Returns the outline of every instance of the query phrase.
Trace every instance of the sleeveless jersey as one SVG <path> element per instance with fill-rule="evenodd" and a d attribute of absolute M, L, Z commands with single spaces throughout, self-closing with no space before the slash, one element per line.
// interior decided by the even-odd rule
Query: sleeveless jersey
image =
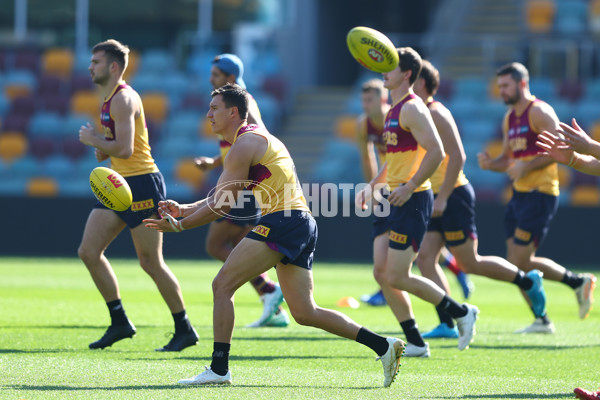
<path fill-rule="evenodd" d="M 219 148 L 222 161 L 223 160 L 224 160 L 231 146 L 231 144 L 222 138 L 220 136 L 219 143 Z M 256 107 L 257 110 L 259 110 L 256 102 L 254 98 L 250 95 L 250 102 L 248 103 L 253 103 Z M 260 111 L 258 111 L 259 117 L 260 115 Z"/>
<path fill-rule="evenodd" d="M 269 133 L 265 128 L 253 124 L 239 126 L 233 145 L 241 135 L 252 134 L 263 137 L 267 142 L 267 150 L 257 164 L 251 166 L 248 174 L 249 183 L 246 189 L 251 189 L 257 201 L 261 206 L 261 213 L 264 215 L 286 210 L 298 210 L 310 212 L 299 181 L 296 172 L 293 161 L 287 149 L 281 141 Z"/>
<path fill-rule="evenodd" d="M 385 161 L 386 149 L 386 145 L 383 138 L 383 127 L 379 127 L 366 115 L 364 122 L 366 125 L 366 129 L 367 141 L 373 143 L 378 155 L 380 163 L 382 165 Z"/>
<path fill-rule="evenodd" d="M 135 119 L 134 132 L 134 146 L 133 153 L 130 158 L 125 159 L 114 157 L 110 157 L 111 161 L 111 168 L 125 177 L 141 175 L 159 171 L 151 154 L 151 150 L 148 139 L 148 134 L 142 102 L 138 94 L 128 85 L 123 80 L 115 86 L 112 92 L 104 102 L 102 106 L 100 120 L 106 140 L 112 141 L 116 139 L 115 122 L 111 114 L 111 104 L 112 100 L 117 93 L 123 90 L 129 90 L 134 94 L 140 108 L 140 113 L 139 117 Z"/>
<path fill-rule="evenodd" d="M 413 136 L 411 132 L 403 127 L 400 119 L 401 109 L 406 102 L 414 100 L 421 100 L 413 93 L 407 93 L 404 97 L 389 110 L 386 117 L 383 136 L 386 144 L 387 182 L 392 192 L 395 189 L 399 186 L 408 182 L 414 175 L 418 169 L 426 151 L 420 146 Z M 431 188 L 430 180 L 426 180 L 421 186 L 417 187 L 415 192 L 423 191 Z"/>
<path fill-rule="evenodd" d="M 505 119 L 505 124 L 507 124 L 508 141 L 514 160 L 529 161 L 539 156 L 544 150 L 535 145 L 539 133 L 534 130 L 530 115 L 530 111 L 533 104 L 541 101 L 534 98 L 520 116 L 516 112 L 513 108 Z M 531 171 L 519 179 L 513 182 L 514 189 L 519 192 L 527 192 L 538 191 L 546 194 L 558 196 L 559 194 L 558 168 L 556 162 L 545 167 Z"/>
<path fill-rule="evenodd" d="M 440 165 L 430 178 L 432 190 L 434 194 L 438 193 L 444 181 L 446 175 L 449 156 L 447 153 Z M 455 183 L 454 188 L 458 187 L 463 186 L 469 183 L 462 169 L 461 169 Z M 437 103 L 442 104 L 431 97 L 429 97 L 426 102 L 427 107 L 431 110 L 431 106 Z"/>

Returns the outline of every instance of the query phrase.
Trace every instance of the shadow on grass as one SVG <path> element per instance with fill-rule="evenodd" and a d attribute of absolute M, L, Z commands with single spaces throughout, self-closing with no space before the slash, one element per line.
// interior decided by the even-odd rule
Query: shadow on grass
<path fill-rule="evenodd" d="M 445 399 L 556 399 L 567 398 L 572 399 L 574 395 L 571 393 L 537 394 L 539 393 L 515 393 L 511 394 L 505 393 L 500 394 L 484 394 L 456 396 L 446 397 L 441 396 L 438 398 Z"/>
<path fill-rule="evenodd" d="M 167 389 L 184 390 L 201 390 L 204 388 L 222 388 L 222 390 L 232 390 L 250 388 L 267 388 L 270 390 L 276 390 L 277 388 L 286 389 L 332 389 L 355 390 L 369 390 L 380 389 L 382 386 L 350 387 L 328 386 L 323 385 L 317 386 L 311 384 L 303 385 L 285 385 L 275 386 L 267 384 L 261 385 L 260 384 L 254 385 L 211 385 L 201 386 L 172 384 L 174 385 L 132 385 L 105 387 L 101 386 L 91 387 L 84 387 L 57 385 L 42 385 L 38 386 L 32 385 L 7 385 L 2 388 L 23 391 L 108 391 L 112 392 L 124 390 L 163 390 Z"/>
<path fill-rule="evenodd" d="M 342 356 L 338 355 L 324 356 L 313 356 L 315 355 L 305 356 L 291 355 L 273 356 L 269 355 L 263 356 L 231 356 L 230 361 L 264 361 L 287 360 L 313 360 L 322 359 L 326 360 L 333 359 L 357 359 L 364 360 L 365 356 Z M 165 360 L 174 361 L 201 361 L 210 363 L 211 359 L 212 360 L 210 356 L 178 356 L 180 357 L 169 358 L 165 357 L 147 358 L 129 358 L 130 361 L 167 361 Z"/>

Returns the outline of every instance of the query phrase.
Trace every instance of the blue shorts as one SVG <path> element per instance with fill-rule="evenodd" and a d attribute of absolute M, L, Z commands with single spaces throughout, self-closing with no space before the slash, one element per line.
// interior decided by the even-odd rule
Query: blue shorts
<path fill-rule="evenodd" d="M 387 218 L 379 217 L 375 217 L 374 228 L 374 238 L 388 231 L 389 231 L 389 247 L 398 250 L 405 250 L 412 245 L 413 251 L 418 252 L 426 232 L 428 223 L 431 217 L 433 202 L 433 194 L 431 190 L 425 190 L 427 191 L 415 192 L 405 204 L 400 207 L 390 205 L 390 213 Z"/>
<path fill-rule="evenodd" d="M 127 224 L 129 228 L 134 228 L 141 224 L 143 220 L 157 214 L 158 202 L 166 199 L 166 188 L 163 176 L 160 172 L 134 176 L 124 178 L 130 187 L 132 192 L 133 202 L 130 208 L 121 212 L 115 211 L 123 221 Z M 93 208 L 109 209 L 99 202 Z"/>
<path fill-rule="evenodd" d="M 506 239 L 513 238 L 515 244 L 526 245 L 534 241 L 536 248 L 540 246 L 547 234 L 550 223 L 556 213 L 558 206 L 558 197 L 538 192 L 518 192 L 513 190 L 513 196 L 507 206 L 504 223 Z"/>
<path fill-rule="evenodd" d="M 248 238 L 264 242 L 272 249 L 285 255 L 280 261 L 284 264 L 292 264 L 307 269 L 312 269 L 312 263 L 318 235 L 317 223 L 309 212 L 297 210 L 290 211 L 281 211 L 265 215 L 258 222 L 255 228 L 245 236 Z"/>
<path fill-rule="evenodd" d="M 446 209 L 441 217 L 431 218 L 428 227 L 428 231 L 433 232 L 440 232 L 448 246 L 458 246 L 466 242 L 468 238 L 477 239 L 477 233 L 475 223 L 475 194 L 472 186 L 469 182 L 468 184 L 455 188 L 452 192 L 448 199 Z"/>
<path fill-rule="evenodd" d="M 243 227 L 256 225 L 261 217 L 261 210 L 257 207 L 255 198 L 251 193 L 251 191 L 244 191 L 244 201 L 240 201 L 238 202 L 240 206 L 231 208 L 227 215 L 216 220 L 215 222 L 226 222 Z"/>

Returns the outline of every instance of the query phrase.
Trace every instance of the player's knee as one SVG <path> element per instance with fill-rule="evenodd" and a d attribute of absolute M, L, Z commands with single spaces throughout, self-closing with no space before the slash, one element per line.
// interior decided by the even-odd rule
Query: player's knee
<path fill-rule="evenodd" d="M 385 268 L 374 268 L 373 273 L 374 278 L 379 285 L 381 286 L 383 283 L 384 285 L 387 280 L 386 277 Z"/>
<path fill-rule="evenodd" d="M 290 308 L 290 313 L 291 311 L 292 316 L 297 323 L 304 326 L 314 326 L 314 320 L 315 322 L 314 313 L 310 310 L 294 308 Z"/>
<path fill-rule="evenodd" d="M 95 260 L 99 259 L 100 255 L 96 252 L 83 245 L 80 245 L 78 249 L 78 254 L 79 258 L 83 261 L 86 266 L 89 265 L 93 265 Z"/>

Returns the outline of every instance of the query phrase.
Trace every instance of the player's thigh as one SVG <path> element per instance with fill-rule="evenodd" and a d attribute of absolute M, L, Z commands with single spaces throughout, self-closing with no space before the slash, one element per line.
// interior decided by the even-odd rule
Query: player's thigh
<path fill-rule="evenodd" d="M 94 208 L 89 215 L 84 230 L 83 236 L 80 245 L 80 253 L 84 252 L 87 254 L 98 254 L 104 251 L 122 230 L 127 225 L 114 211 L 106 209 Z"/>
<path fill-rule="evenodd" d="M 474 266 L 477 262 L 478 256 L 477 251 L 478 241 L 475 239 L 467 238 L 465 242 L 459 245 L 450 247 L 450 250 L 456 259 L 458 264 L 462 267 L 468 269 L 464 272 L 470 272 L 468 267 Z"/>
<path fill-rule="evenodd" d="M 156 230 L 145 227 L 145 224 L 141 224 L 130 230 L 135 249 L 141 264 L 145 267 L 162 263 L 162 255 L 163 233 Z M 151 218 L 157 218 L 156 215 Z"/>
<path fill-rule="evenodd" d="M 316 308 L 317 307 L 313 297 L 314 284 L 313 280 L 312 271 L 292 264 L 285 265 L 279 264 L 276 269 L 279 283 L 287 303 L 294 316 L 300 312 Z"/>
<path fill-rule="evenodd" d="M 244 284 L 277 264 L 284 256 L 283 254 L 271 249 L 265 242 L 244 238 L 240 242 L 232 251 L 214 280 L 213 287 L 224 287 L 235 290 Z"/>
<path fill-rule="evenodd" d="M 373 243 L 373 250 L 374 270 L 375 274 L 380 273 L 384 273 L 386 268 L 387 260 L 389 237 L 389 231 L 374 238 Z"/>
<path fill-rule="evenodd" d="M 409 277 L 412 264 L 416 256 L 416 254 L 410 245 L 407 249 L 403 250 L 388 248 L 386 276 L 390 282 L 398 282 L 406 279 Z"/>

